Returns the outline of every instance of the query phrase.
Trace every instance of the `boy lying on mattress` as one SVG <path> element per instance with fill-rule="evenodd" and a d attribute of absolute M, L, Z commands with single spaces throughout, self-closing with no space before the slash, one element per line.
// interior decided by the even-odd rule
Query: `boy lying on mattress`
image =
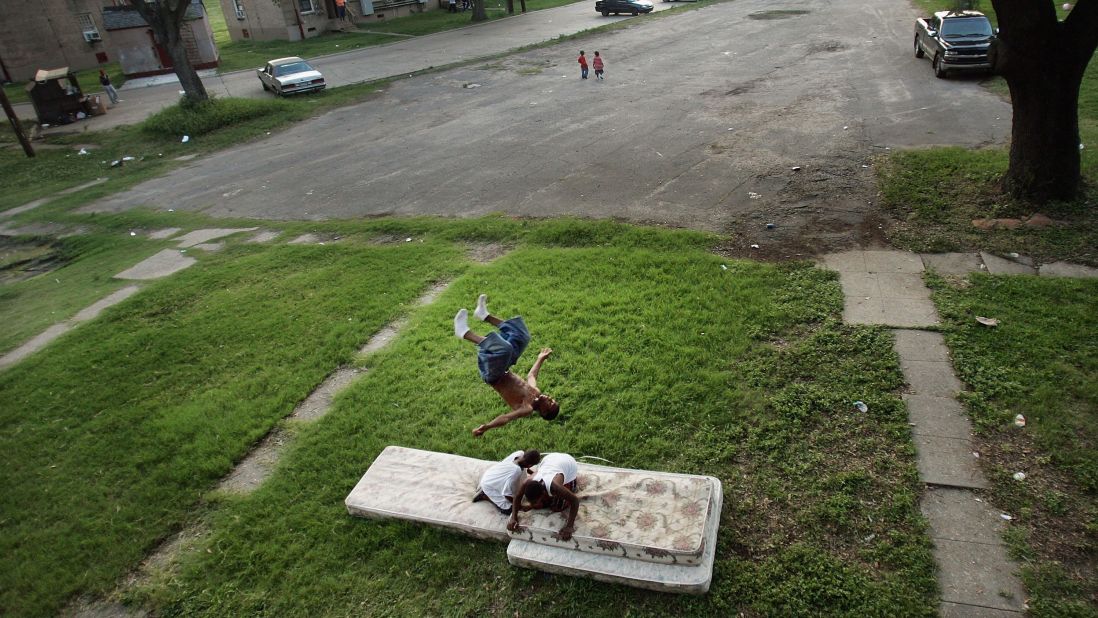
<path fill-rule="evenodd" d="M 567 522 L 557 535 L 559 539 L 565 541 L 569 540 L 574 532 L 574 525 L 579 506 L 579 499 L 576 495 L 577 464 L 575 459 L 569 455 L 560 453 L 549 453 L 544 456 L 535 474 L 524 478 L 514 493 L 510 519 L 506 528 L 513 532 L 521 532 L 525 528 L 519 524 L 518 514 L 520 510 L 548 508 L 555 512 L 561 512 L 568 508 Z M 521 504 L 524 497 L 529 502 L 528 506 Z"/>
<path fill-rule="evenodd" d="M 454 331 L 457 338 L 469 341 L 477 346 L 478 368 L 483 381 L 493 387 L 511 409 L 510 413 L 503 414 L 473 430 L 473 435 L 478 437 L 488 430 L 502 426 L 515 419 L 528 416 L 536 410 L 544 420 L 552 420 L 559 412 L 559 405 L 553 398 L 539 390 L 537 386 L 537 376 L 544 361 L 553 351 L 549 348 L 542 349 L 524 381 L 510 370 L 526 348 L 531 337 L 521 315 L 504 321 L 491 314 L 486 306 L 487 296 L 481 293 L 473 316 L 496 327 L 499 331 L 482 336 L 472 332 L 468 325 L 468 309 L 460 309 L 454 319 Z"/>

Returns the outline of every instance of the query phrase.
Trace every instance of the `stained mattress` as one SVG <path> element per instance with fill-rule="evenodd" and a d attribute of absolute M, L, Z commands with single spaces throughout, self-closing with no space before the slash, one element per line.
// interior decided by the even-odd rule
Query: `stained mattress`
<path fill-rule="evenodd" d="M 561 541 L 555 537 L 565 520 L 562 514 L 531 510 L 520 514 L 526 530 L 512 535 L 506 529 L 507 517 L 498 512 L 490 502 L 471 502 L 481 474 L 495 462 L 390 445 L 377 458 L 344 502 L 352 515 L 410 520 L 456 530 L 477 537 L 519 541 L 600 555 L 672 565 L 693 566 L 701 564 L 714 535 L 707 533 L 707 524 L 720 509 L 720 483 L 712 477 L 645 471 L 579 464 L 578 479 L 579 511 L 572 540 Z"/>

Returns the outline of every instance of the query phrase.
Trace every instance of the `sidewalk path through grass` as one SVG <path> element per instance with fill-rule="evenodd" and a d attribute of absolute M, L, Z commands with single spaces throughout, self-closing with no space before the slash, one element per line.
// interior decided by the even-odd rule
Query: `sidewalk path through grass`
<path fill-rule="evenodd" d="M 927 266 L 943 274 L 961 275 L 983 271 L 993 274 L 1039 274 L 1043 276 L 1098 277 L 1098 269 L 1059 263 L 1034 267 L 1032 261 L 1018 255 L 1008 259 L 988 254 L 919 254 L 896 251 L 856 251 L 824 255 L 822 265 L 839 273 L 844 296 L 844 319 L 847 323 L 894 326 L 895 347 L 910 392 L 904 394 L 916 448 L 920 478 L 927 486 L 920 508 L 928 520 L 934 541 L 943 616 L 1010 617 L 1026 612 L 1024 590 L 1002 539 L 1008 515 L 1000 513 L 974 492 L 988 486 L 977 464 L 978 453 L 973 449 L 970 422 L 956 396 L 965 386 L 956 378 L 942 334 L 929 330 L 939 325 L 939 317 L 921 276 Z"/>

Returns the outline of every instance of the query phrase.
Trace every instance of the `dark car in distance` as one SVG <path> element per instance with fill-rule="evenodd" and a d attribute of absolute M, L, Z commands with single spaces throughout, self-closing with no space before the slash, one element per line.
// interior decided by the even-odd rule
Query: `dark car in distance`
<path fill-rule="evenodd" d="M 597 0 L 595 6 L 595 10 L 605 16 L 612 13 L 616 15 L 623 13 L 629 13 L 635 16 L 641 13 L 648 13 L 653 11 L 654 7 L 652 3 L 648 0 Z"/>

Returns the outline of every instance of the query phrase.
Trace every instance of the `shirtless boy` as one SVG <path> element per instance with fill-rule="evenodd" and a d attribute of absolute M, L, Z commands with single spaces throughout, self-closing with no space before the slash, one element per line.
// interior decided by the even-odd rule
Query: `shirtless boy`
<path fill-rule="evenodd" d="M 502 426 L 515 419 L 528 416 L 536 410 L 545 421 L 555 418 L 559 412 L 559 405 L 553 398 L 541 392 L 537 387 L 537 376 L 544 361 L 553 351 L 549 348 L 542 349 L 524 381 L 510 371 L 529 343 L 530 334 L 521 317 L 515 317 L 504 321 L 490 314 L 486 306 L 487 296 L 482 294 L 478 299 L 474 316 L 496 327 L 499 331 L 481 337 L 468 328 L 468 311 L 463 308 L 454 317 L 455 335 L 460 339 L 467 340 L 478 346 L 478 366 L 482 379 L 496 390 L 511 409 L 509 413 L 503 414 L 473 430 L 473 436 L 481 436 L 488 430 Z"/>

